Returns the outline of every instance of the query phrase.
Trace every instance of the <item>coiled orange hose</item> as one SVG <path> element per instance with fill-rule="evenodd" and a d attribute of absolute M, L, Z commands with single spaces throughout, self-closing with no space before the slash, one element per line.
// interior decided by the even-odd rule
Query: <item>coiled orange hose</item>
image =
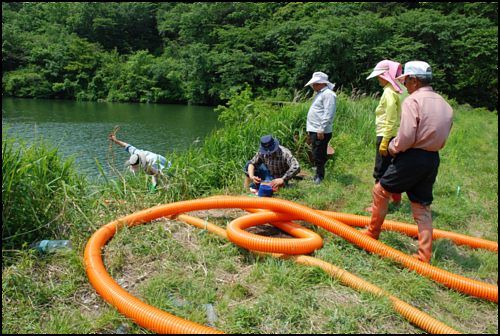
<path fill-rule="evenodd" d="M 322 238 L 312 231 L 292 222 L 283 222 L 280 218 L 286 218 L 290 215 L 271 212 L 263 212 L 238 218 L 231 223 L 226 230 L 229 239 L 238 245 L 251 250 L 271 253 L 300 254 L 311 253 L 322 247 Z M 264 237 L 243 231 L 247 228 L 271 222 L 275 226 L 292 235 L 300 239 L 274 238 Z"/>
<path fill-rule="evenodd" d="M 468 294 L 498 302 L 498 287 L 458 276 L 423 263 L 366 236 L 354 229 L 338 221 L 306 207 L 285 200 L 265 198 L 239 197 L 226 197 L 222 198 L 211 198 L 180 202 L 158 206 L 129 215 L 109 223 L 98 230 L 94 234 L 89 240 L 85 250 L 85 266 L 90 281 L 100 295 L 108 302 L 114 306 L 124 315 L 134 320 L 140 325 L 150 330 L 161 333 L 209 333 L 217 331 L 163 312 L 142 302 L 129 294 L 116 284 L 107 273 L 102 263 L 101 248 L 115 233 L 119 225 L 132 226 L 158 218 L 187 211 L 202 210 L 216 208 L 262 208 L 288 214 L 290 218 L 296 218 L 308 221 L 325 228 L 364 248 L 368 251 L 377 253 L 383 256 L 388 256 L 400 261 L 408 267 L 437 281 L 443 282 L 447 286 Z M 286 215 L 280 215 L 281 220 L 286 221 Z M 216 232 L 215 228 L 206 229 Z"/>
<path fill-rule="evenodd" d="M 435 229 L 433 231 L 433 240 L 440 239 L 449 239 L 454 243 L 458 245 L 468 246 L 475 249 L 486 249 L 498 253 L 498 243 L 496 242 L 446 231 Z M 362 228 L 368 227 L 371 219 L 370 217 L 328 211 L 316 210 L 319 212 L 327 216 L 337 220 L 347 225 Z M 389 220 L 385 220 L 381 230 L 386 231 L 394 231 L 399 232 L 411 237 L 418 237 L 418 226 Z M 264 211 L 260 209 L 245 209 L 246 211 L 255 213 Z"/>
<path fill-rule="evenodd" d="M 498 287 L 493 285 L 470 279 L 445 271 L 431 265 L 422 262 L 410 256 L 400 252 L 378 241 L 373 239 L 338 221 L 327 217 L 319 212 L 297 204 L 288 201 L 277 199 L 269 199 L 262 208 L 272 209 L 271 210 L 290 214 L 289 218 L 285 216 L 283 220 L 294 220 L 299 219 L 306 220 L 324 228 L 365 249 L 370 252 L 378 254 L 382 257 L 389 257 L 404 264 L 407 267 L 448 287 L 467 294 L 492 301 L 498 302 Z M 288 253 L 284 251 L 280 253 Z"/>
<path fill-rule="evenodd" d="M 292 256 L 284 254 L 271 253 L 273 257 L 287 260 L 292 259 L 295 263 L 308 266 L 320 267 L 328 274 L 356 290 L 362 292 L 362 291 L 369 292 L 375 295 L 387 296 L 392 302 L 394 309 L 411 322 L 428 332 L 436 334 L 458 334 L 458 332 L 426 314 L 391 295 L 389 295 L 379 288 L 363 280 L 352 274 L 329 263 L 316 258 L 300 255 L 296 255 Z M 201 229 L 205 229 L 205 221 L 197 218 L 186 215 L 180 215 L 178 219 Z M 208 222 L 206 228 L 208 231 L 228 239 L 226 231 Z M 297 233 L 289 226 L 283 226 L 284 231 L 293 235 Z M 262 254 L 267 254 L 261 252 L 253 251 Z M 273 214 L 268 212 L 265 214 Z M 273 241 L 273 238 L 268 239 Z M 275 237 L 274 240 L 279 240 Z"/>
<path fill-rule="evenodd" d="M 133 214 L 124 218 L 124 221 L 120 220 L 116 220 L 102 227 L 94 233 L 88 242 L 85 250 L 84 259 L 86 271 L 90 281 L 96 290 L 102 298 L 120 311 L 125 316 L 130 318 L 143 327 L 160 334 L 186 333 L 190 334 L 199 333 L 221 333 L 215 330 L 178 317 L 164 312 L 145 303 L 131 295 L 119 286 L 109 275 L 106 271 L 102 262 L 101 253 L 101 249 L 106 243 L 115 233 L 118 226 L 129 223 L 133 221 L 138 225 L 140 216 Z M 130 220 L 129 216 L 133 216 L 135 220 Z"/>

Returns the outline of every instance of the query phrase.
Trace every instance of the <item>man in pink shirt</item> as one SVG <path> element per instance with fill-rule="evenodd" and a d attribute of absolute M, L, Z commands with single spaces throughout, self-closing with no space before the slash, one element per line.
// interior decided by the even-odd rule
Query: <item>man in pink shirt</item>
<path fill-rule="evenodd" d="M 432 235 L 433 231 L 430 205 L 433 199 L 432 188 L 437 176 L 440 161 L 438 151 L 443 148 L 448 137 L 452 126 L 453 111 L 449 104 L 438 94 L 434 92 L 430 85 L 431 77 L 431 67 L 425 62 L 416 61 L 406 63 L 404 74 L 396 79 L 404 79 L 409 95 L 402 103 L 401 123 L 396 137 L 389 145 L 389 153 L 395 157 L 386 172 L 373 189 L 372 193 L 374 205 L 369 228 L 360 232 L 377 240 L 386 215 L 391 194 L 406 192 L 411 202 L 413 215 L 418 227 L 419 253 L 413 256 L 426 263 L 430 263 L 432 252 Z"/>

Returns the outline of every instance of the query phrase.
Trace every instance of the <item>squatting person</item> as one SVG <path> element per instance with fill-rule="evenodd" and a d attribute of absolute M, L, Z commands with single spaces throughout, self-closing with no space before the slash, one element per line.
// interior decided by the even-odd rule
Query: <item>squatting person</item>
<path fill-rule="evenodd" d="M 261 183 L 268 182 L 274 190 L 283 185 L 288 183 L 289 180 L 299 173 L 301 169 L 299 163 L 296 158 L 292 155 L 290 150 L 283 146 L 280 146 L 279 142 L 270 135 L 261 137 L 259 150 L 253 158 L 246 163 L 244 171 L 245 173 L 245 188 L 250 184 L 250 188 L 258 190 Z"/>
<path fill-rule="evenodd" d="M 156 186 L 160 176 L 163 176 L 167 173 L 171 166 L 171 162 L 166 160 L 166 158 L 160 155 L 144 150 L 138 149 L 130 144 L 117 140 L 113 134 L 109 134 L 109 139 L 122 147 L 130 154 L 130 158 L 124 163 L 125 167 L 130 168 L 134 173 L 139 172 L 141 168 L 147 174 L 153 176 L 153 186 Z"/>
<path fill-rule="evenodd" d="M 453 111 L 451 107 L 439 94 L 435 93 L 430 85 L 432 72 L 428 63 L 419 61 L 405 63 L 405 73 L 395 79 L 404 79 L 406 87 L 410 96 L 404 100 L 402 105 L 401 122 L 396 138 L 390 143 L 388 148 L 391 155 L 395 157 L 387 170 L 373 189 L 373 210 L 370 224 L 368 229 L 361 232 L 373 238 L 378 239 L 387 211 L 389 200 L 392 194 L 406 192 L 411 202 L 413 215 L 418 225 L 418 238 L 419 246 L 418 253 L 413 256 L 423 262 L 430 263 L 432 252 L 432 239 L 433 229 L 430 205 L 433 201 L 432 188 L 437 176 L 440 161 L 438 151 L 443 148 L 451 130 L 452 125 Z"/>

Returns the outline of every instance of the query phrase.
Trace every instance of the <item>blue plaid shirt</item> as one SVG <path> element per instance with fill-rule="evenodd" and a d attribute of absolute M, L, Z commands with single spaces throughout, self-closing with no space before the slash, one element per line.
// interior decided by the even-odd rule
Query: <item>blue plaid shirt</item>
<path fill-rule="evenodd" d="M 269 154 L 263 154 L 259 151 L 249 163 L 253 165 L 257 168 L 263 163 L 271 175 L 275 178 L 283 178 L 286 182 L 299 173 L 301 169 L 299 163 L 295 157 L 291 154 L 290 150 L 282 146 L 279 146 L 279 150 L 278 148 L 274 157 Z"/>

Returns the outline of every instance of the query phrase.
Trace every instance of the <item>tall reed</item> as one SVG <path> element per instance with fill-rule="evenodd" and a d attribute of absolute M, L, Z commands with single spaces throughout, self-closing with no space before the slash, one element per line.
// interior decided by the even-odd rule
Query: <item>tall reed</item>
<path fill-rule="evenodd" d="M 18 246 L 24 242 L 36 240 L 43 233 L 48 233 L 52 236 L 57 236 L 58 230 L 58 221 L 63 217 L 64 205 L 67 199 L 83 191 L 84 187 L 84 179 L 78 176 L 74 164 L 75 154 L 66 159 L 62 159 L 58 144 L 54 144 L 51 140 L 38 138 L 28 141 L 18 135 L 9 136 L 8 125 L 2 129 L 2 247 Z"/>

